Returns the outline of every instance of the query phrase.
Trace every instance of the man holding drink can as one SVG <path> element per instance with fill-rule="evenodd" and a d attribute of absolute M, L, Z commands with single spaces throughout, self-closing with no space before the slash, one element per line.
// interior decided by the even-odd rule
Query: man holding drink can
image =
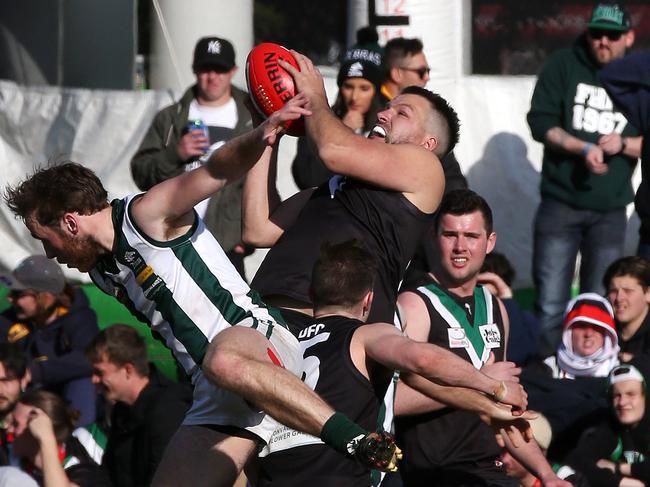
<path fill-rule="evenodd" d="M 197 82 L 187 90 L 178 102 L 158 112 L 131 162 L 132 177 L 139 189 L 145 191 L 158 183 L 203 164 L 214 150 L 229 140 L 251 129 L 252 123 L 244 102 L 249 95 L 232 84 L 232 78 L 237 70 L 234 48 L 228 40 L 216 37 L 204 37 L 198 41 L 195 47 L 192 67 Z M 241 275 L 244 276 L 243 259 L 247 250 L 241 242 L 241 193 L 243 186 L 243 180 L 228 186 L 212 197 L 198 204 L 195 208 Z"/>

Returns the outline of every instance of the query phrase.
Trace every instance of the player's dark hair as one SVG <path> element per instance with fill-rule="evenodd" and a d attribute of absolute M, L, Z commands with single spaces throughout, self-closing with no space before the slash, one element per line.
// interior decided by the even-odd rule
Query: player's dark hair
<path fill-rule="evenodd" d="M 491 252 L 485 256 L 484 262 L 480 272 L 491 272 L 497 275 L 511 288 L 516 274 L 516 273 L 512 265 L 505 255 L 497 252 Z"/>
<path fill-rule="evenodd" d="M 440 144 L 435 152 L 439 157 L 443 157 L 453 150 L 459 139 L 460 123 L 457 113 L 443 97 L 424 88 L 417 86 L 408 86 L 401 91 L 401 94 L 412 94 L 420 96 L 428 100 L 431 105 L 433 112 L 441 117 L 445 125 L 446 133 L 441 134 Z"/>
<path fill-rule="evenodd" d="M 0 360 L 5 370 L 6 378 L 13 380 L 20 380 L 24 378 L 27 368 L 27 358 L 21 346 L 13 343 L 4 342 L 0 344 Z"/>
<path fill-rule="evenodd" d="M 149 375 L 149 365 L 146 344 L 136 329 L 131 326 L 123 324 L 116 324 L 106 328 L 96 335 L 86 348 L 86 356 L 91 363 L 96 363 L 101 361 L 105 353 L 107 360 L 117 366 L 122 367 L 129 363 L 133 365 L 135 370 L 139 375 L 144 377 Z"/>
<path fill-rule="evenodd" d="M 400 67 L 406 57 L 412 56 L 421 53 L 423 50 L 423 45 L 421 40 L 417 38 L 408 38 L 398 37 L 389 40 L 384 47 L 384 64 L 387 71 L 394 67 Z"/>
<path fill-rule="evenodd" d="M 321 248 L 320 255 L 313 268 L 311 284 L 311 289 L 313 304 L 316 309 L 326 306 L 339 306 L 346 307 L 353 306 L 360 302 L 368 292 L 373 289 L 377 266 L 375 258 L 366 249 L 361 241 L 354 239 L 336 244 L 325 243 Z"/>
<path fill-rule="evenodd" d="M 630 276 L 638 280 L 639 283 L 645 291 L 650 285 L 650 262 L 643 257 L 635 256 L 627 256 L 618 259 L 609 265 L 603 277 L 603 286 L 608 289 L 613 278 L 617 277 Z"/>
<path fill-rule="evenodd" d="M 66 212 L 76 212 L 82 215 L 90 215 L 108 207 L 107 193 L 101 182 L 92 170 L 73 162 L 66 161 L 62 163 L 51 163 L 44 167 L 38 168 L 30 177 L 14 187 L 8 185 L 5 189 L 4 198 L 11 211 L 17 216 L 25 220 L 33 217 L 41 225 L 58 229 L 59 221 Z"/>
<path fill-rule="evenodd" d="M 456 216 L 467 215 L 479 210 L 483 217 L 487 235 L 491 234 L 493 230 L 493 217 L 491 209 L 485 199 L 475 192 L 468 189 L 457 189 L 451 191 L 444 196 L 436 214 L 436 225 L 435 223 L 436 232 L 439 230 L 440 222 L 443 216 L 449 214 Z"/>

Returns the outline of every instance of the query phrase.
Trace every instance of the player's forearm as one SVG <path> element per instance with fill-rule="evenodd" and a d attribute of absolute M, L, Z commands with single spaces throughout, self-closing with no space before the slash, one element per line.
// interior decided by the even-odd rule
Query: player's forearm
<path fill-rule="evenodd" d="M 435 345 L 413 342 L 409 346 L 414 349 L 404 355 L 411 361 L 409 370 L 428 379 L 443 385 L 468 388 L 493 396 L 498 395 L 501 386 L 501 382 L 490 377 L 479 371 L 470 363 L 458 357 L 454 353 Z"/>
<path fill-rule="evenodd" d="M 206 164 L 207 169 L 213 178 L 228 181 L 235 181 L 244 175 L 261 158 L 268 146 L 265 135 L 269 128 L 267 121 L 266 121 L 253 130 L 230 140 L 220 148 L 213 152 Z"/>
<path fill-rule="evenodd" d="M 406 374 L 402 373 L 400 379 L 402 383 L 398 386 L 395 404 L 395 415 L 418 414 L 438 410 L 445 406 L 449 406 L 475 413 L 491 415 L 496 404 L 484 395 L 466 388 L 458 387 L 441 386 L 415 374 Z M 424 396 L 419 398 L 418 393 Z"/>
<path fill-rule="evenodd" d="M 277 145 L 265 150 L 259 160 L 246 174 L 242 197 L 242 238 L 245 243 L 258 247 L 266 247 L 272 245 L 272 241 L 276 240 L 274 228 L 270 221 L 270 216 L 281 203 L 276 186 L 277 156 Z"/>

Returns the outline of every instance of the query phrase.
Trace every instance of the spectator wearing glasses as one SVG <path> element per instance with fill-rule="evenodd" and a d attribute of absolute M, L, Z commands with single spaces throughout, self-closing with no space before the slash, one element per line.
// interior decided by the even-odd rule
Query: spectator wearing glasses
<path fill-rule="evenodd" d="M 568 301 L 578 250 L 582 256 L 580 272 L 580 291 L 603 293 L 601 281 L 608 264 L 622 255 L 626 223 L 625 207 L 634 197 L 631 176 L 640 153 L 641 141 L 638 132 L 614 106 L 598 79 L 599 71 L 612 61 L 623 57 L 634 42 L 635 37 L 627 12 L 617 3 L 600 3 L 593 10 L 586 30 L 571 48 L 560 50 L 550 57 L 539 75 L 527 118 L 534 139 L 544 144 L 541 186 L 541 202 L 537 212 L 534 229 L 533 277 L 537 289 L 536 308 L 541 323 L 540 352 L 550 354 L 556 349 L 561 335 L 562 312 Z"/>
<path fill-rule="evenodd" d="M 79 426 L 95 422 L 97 394 L 91 381 L 92 369 L 85 357 L 84 350 L 87 345 L 99 331 L 96 314 L 90 307 L 88 299 L 82 290 L 67 283 L 60 267 L 55 261 L 41 255 L 34 255 L 22 260 L 12 273 L 0 275 L 0 283 L 10 289 L 8 299 L 11 306 L 0 315 L 0 340 L 16 344 L 24 350 L 28 359 L 32 385 L 60 395 L 80 413 Z"/>
<path fill-rule="evenodd" d="M 585 475 L 590 484 L 595 487 L 630 487 L 647 485 L 650 481 L 650 425 L 646 411 L 646 378 L 649 370 L 647 360 L 644 356 L 642 359 L 635 359 L 631 363 L 617 366 L 609 374 L 608 389 L 611 413 L 610 418 L 585 431 L 577 447 L 567 458 L 567 463 Z"/>
<path fill-rule="evenodd" d="M 430 79 L 430 69 L 425 55 L 423 51 L 423 45 L 420 39 L 399 37 L 388 40 L 384 49 L 385 78 L 381 86 L 381 94 L 385 103 L 391 100 L 401 92 L 405 87 L 413 85 L 424 87 Z"/>
<path fill-rule="evenodd" d="M 380 93 L 382 104 L 387 104 L 405 88 L 413 85 L 422 87 L 426 86 L 430 79 L 430 68 L 423 50 L 423 45 L 421 40 L 417 38 L 410 38 L 396 37 L 388 41 L 384 48 L 384 80 L 380 88 Z M 406 281 L 421 279 L 422 275 L 431 271 L 436 258 L 431 247 L 428 243 L 430 236 L 426 234 L 418 247 L 407 272 Z M 440 158 L 445 177 L 445 194 L 454 189 L 467 189 L 468 185 L 453 151 Z"/>

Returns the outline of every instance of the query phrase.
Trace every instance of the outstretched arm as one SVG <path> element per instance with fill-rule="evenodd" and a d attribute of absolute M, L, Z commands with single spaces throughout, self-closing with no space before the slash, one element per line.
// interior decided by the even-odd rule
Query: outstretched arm
<path fill-rule="evenodd" d="M 522 386 L 514 381 L 503 381 L 494 379 L 484 374 L 451 352 L 433 344 L 413 341 L 400 333 L 394 326 L 387 324 L 374 324 L 361 327 L 356 331 L 352 340 L 352 348 L 356 347 L 356 342 L 362 343 L 367 357 L 391 369 L 411 372 L 438 384 L 469 388 L 487 394 L 501 402 L 512 405 L 518 409 L 525 410 L 527 405 L 527 398 Z"/>
<path fill-rule="evenodd" d="M 305 119 L 307 133 L 316 146 L 319 157 L 327 168 L 334 173 L 353 177 L 387 189 L 403 192 L 414 204 L 424 212 L 431 213 L 438 207 L 444 188 L 444 176 L 440 162 L 433 152 L 419 145 L 422 141 L 414 139 L 408 143 L 386 143 L 382 140 L 371 140 L 356 134 L 346 126 L 331 111 L 327 100 L 321 74 L 309 59 L 296 51 L 292 51 L 300 70 L 283 61 L 279 61 L 280 65 L 292 75 L 300 93 L 305 95 L 310 100 L 307 106 L 313 114 Z M 422 115 L 416 109 L 405 107 L 393 116 L 403 118 L 405 122 L 416 126 L 423 122 L 419 119 Z"/>
<path fill-rule="evenodd" d="M 526 420 L 532 419 L 536 416 L 528 411 L 518 416 L 514 415 L 511 407 L 496 403 L 485 395 L 469 389 L 456 387 L 441 386 L 414 374 L 406 373 L 401 373 L 395 401 L 395 416 L 402 416 L 426 413 L 439 410 L 448 406 L 479 414 L 482 420 L 492 426 L 498 424 L 510 437 L 512 442 L 519 444 L 523 436 L 526 440 L 532 439 L 532 432 Z M 516 430 L 520 434 L 516 437 L 509 429 Z"/>
<path fill-rule="evenodd" d="M 133 214 L 138 224 L 150 237 L 167 240 L 176 236 L 177 230 L 192 224 L 194 218 L 192 212 L 193 207 L 199 202 L 220 190 L 225 185 L 242 177 L 262 156 L 269 146 L 274 144 L 286 121 L 293 120 L 310 113 L 305 107 L 306 98 L 299 95 L 291 100 L 280 110 L 273 114 L 252 131 L 229 141 L 213 153 L 206 164 L 194 170 L 165 181 L 153 187 L 133 205 Z"/>

